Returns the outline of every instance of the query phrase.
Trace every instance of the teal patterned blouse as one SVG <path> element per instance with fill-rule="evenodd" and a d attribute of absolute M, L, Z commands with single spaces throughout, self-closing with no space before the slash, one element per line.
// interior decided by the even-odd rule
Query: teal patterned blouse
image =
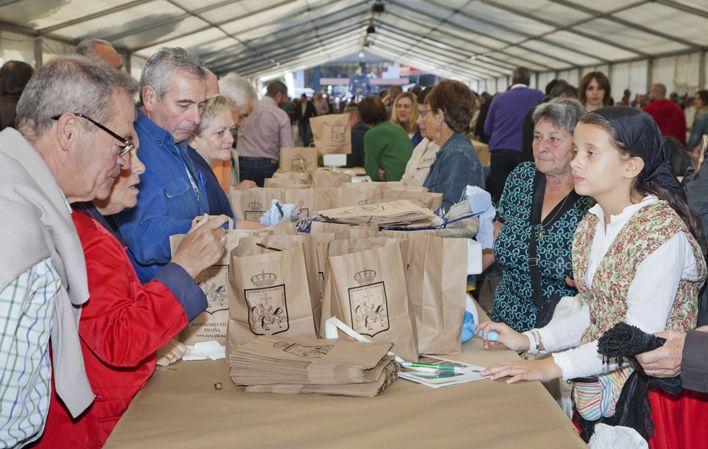
<path fill-rule="evenodd" d="M 534 163 L 526 162 L 519 165 L 508 177 L 500 201 L 496 218 L 503 223 L 503 227 L 496 240 L 494 248 L 496 260 L 503 269 L 502 279 L 495 292 L 494 300 L 493 321 L 503 322 L 520 332 L 526 331 L 534 327 L 538 310 L 533 297 L 528 259 L 529 244 L 531 235 L 531 213 L 534 189 L 534 181 L 537 171 Z M 547 299 L 553 296 L 573 296 L 578 292 L 566 285 L 565 277 L 572 277 L 571 255 L 573 235 L 579 223 L 594 202 L 591 198 L 579 196 L 572 207 L 568 208 L 543 227 L 542 237 L 537 240 L 538 269 L 541 280 L 540 284 L 543 297 Z M 536 224 L 534 233 L 541 231 L 541 227 Z"/>

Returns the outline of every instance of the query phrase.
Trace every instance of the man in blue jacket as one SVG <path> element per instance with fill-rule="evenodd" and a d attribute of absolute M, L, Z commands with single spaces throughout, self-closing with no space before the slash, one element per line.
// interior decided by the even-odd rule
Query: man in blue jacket
<path fill-rule="evenodd" d="M 206 86 L 207 72 L 182 48 L 163 48 L 150 57 L 142 70 L 140 82 L 140 98 L 142 105 L 138 110 L 137 119 L 134 125 L 140 142 L 139 156 L 146 167 L 145 173 L 141 175 L 137 206 L 118 214 L 115 221 L 129 249 L 128 254 L 142 282 L 150 281 L 171 258 L 169 236 L 175 234 L 185 234 L 189 229 L 194 218 L 208 212 L 209 208 L 205 185 L 205 174 L 195 166 L 188 152 L 187 140 L 201 119 L 201 110 L 206 100 Z"/>

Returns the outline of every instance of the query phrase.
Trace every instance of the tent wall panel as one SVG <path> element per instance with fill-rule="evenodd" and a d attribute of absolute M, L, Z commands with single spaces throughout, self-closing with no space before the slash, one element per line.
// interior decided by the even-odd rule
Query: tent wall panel
<path fill-rule="evenodd" d="M 699 83 L 700 59 L 700 53 L 699 52 L 677 56 L 655 59 L 652 64 L 652 83 L 662 83 L 666 85 L 668 93 L 676 92 L 682 95 L 685 93 L 693 94 L 698 88 Z"/>
<path fill-rule="evenodd" d="M 34 38 L 29 36 L 8 31 L 0 31 L 0 56 L 3 62 L 10 60 L 18 60 L 26 62 L 35 67 L 34 48 Z"/>

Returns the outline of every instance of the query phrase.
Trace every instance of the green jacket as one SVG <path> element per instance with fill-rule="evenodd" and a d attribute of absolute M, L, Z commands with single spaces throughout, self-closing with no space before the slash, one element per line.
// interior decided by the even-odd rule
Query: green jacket
<path fill-rule="evenodd" d="M 364 137 L 365 161 L 366 173 L 375 181 L 400 181 L 405 171 L 406 165 L 412 154 L 412 144 L 406 132 L 400 125 L 394 124 L 389 121 L 385 121 L 378 124 L 368 130 Z M 378 173 L 379 168 L 385 172 L 384 178 L 380 179 Z"/>

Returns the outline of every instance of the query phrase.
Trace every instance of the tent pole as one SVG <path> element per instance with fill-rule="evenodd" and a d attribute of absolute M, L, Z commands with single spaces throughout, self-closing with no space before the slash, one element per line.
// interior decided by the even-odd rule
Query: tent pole
<path fill-rule="evenodd" d="M 43 37 L 35 37 L 34 42 L 34 51 L 35 67 L 35 71 L 42 67 L 43 63 Z"/>
<path fill-rule="evenodd" d="M 699 89 L 704 89 L 707 87 L 706 80 L 706 51 L 701 51 L 699 59 L 699 81 L 698 83 Z"/>

